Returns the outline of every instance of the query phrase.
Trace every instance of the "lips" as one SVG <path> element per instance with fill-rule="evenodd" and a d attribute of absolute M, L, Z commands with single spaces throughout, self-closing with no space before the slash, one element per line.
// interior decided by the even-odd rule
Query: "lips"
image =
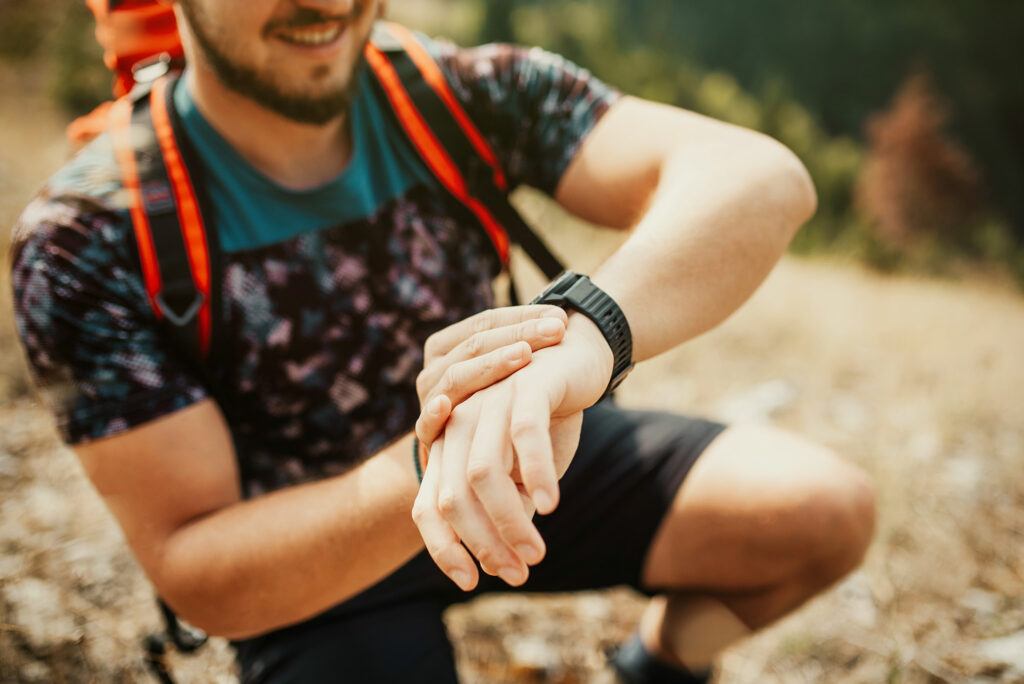
<path fill-rule="evenodd" d="M 343 22 L 332 22 L 328 24 L 290 28 L 281 28 L 273 32 L 274 36 L 288 43 L 301 46 L 315 47 L 329 44 L 338 38 L 344 29 Z"/>

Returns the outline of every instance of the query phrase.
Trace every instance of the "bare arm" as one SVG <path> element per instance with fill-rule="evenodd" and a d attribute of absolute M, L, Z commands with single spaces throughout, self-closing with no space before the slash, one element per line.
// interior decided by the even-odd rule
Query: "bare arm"
<path fill-rule="evenodd" d="M 241 638 L 304 619 L 360 591 L 398 567 L 418 551 L 422 544 L 408 515 L 417 487 L 410 460 L 411 436 L 407 436 L 346 475 L 286 489 L 253 500 L 241 501 L 234 449 L 216 403 L 208 400 L 120 435 L 76 448 L 85 470 L 119 522 L 136 557 L 162 597 L 186 619 L 213 634 Z"/>
<path fill-rule="evenodd" d="M 629 240 L 593 275 L 593 280 L 612 295 L 626 314 L 634 336 L 634 358 L 640 362 L 713 328 L 743 303 L 770 272 L 797 230 L 816 210 L 816 195 L 809 176 L 800 161 L 786 147 L 763 135 L 680 109 L 627 97 L 614 106 L 592 131 L 560 182 L 555 198 L 569 210 L 591 221 L 619 228 L 634 228 Z"/>
<path fill-rule="evenodd" d="M 626 97 L 611 108 L 591 132 L 560 181 L 555 198 L 570 211 L 593 222 L 633 231 L 628 240 L 593 276 L 593 280 L 618 302 L 631 326 L 635 362 L 650 358 L 713 328 L 740 306 L 766 277 L 799 227 L 815 210 L 815 192 L 805 168 L 791 152 L 766 136 L 682 110 Z M 528 567 L 544 558 L 543 544 L 534 542 L 532 525 L 518 504 L 512 474 L 517 470 L 539 513 L 548 514 L 558 505 L 558 477 L 571 460 L 577 442 L 564 434 L 569 424 L 579 438 L 580 412 L 600 399 L 612 372 L 612 353 L 598 328 L 582 314 L 573 313 L 562 344 L 539 352 L 530 366 L 478 393 L 454 410 L 414 506 L 415 520 L 437 565 L 466 591 L 476 585 L 477 573 L 469 553 L 512 585 L 526 581 Z"/>

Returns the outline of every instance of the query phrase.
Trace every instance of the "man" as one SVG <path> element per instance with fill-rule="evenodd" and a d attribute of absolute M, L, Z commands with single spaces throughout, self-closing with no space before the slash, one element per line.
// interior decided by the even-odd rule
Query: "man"
<path fill-rule="evenodd" d="M 488 590 L 556 591 L 626 584 L 655 596 L 634 639 L 614 662 L 625 681 L 702 681 L 719 649 L 795 608 L 858 564 L 873 532 L 873 493 L 864 476 L 832 454 L 793 435 L 763 427 L 732 427 L 660 413 L 623 411 L 605 400 L 616 358 L 603 331 L 582 312 L 543 306 L 490 310 L 496 266 L 483 231 L 471 226 L 410 151 L 367 90 L 362 51 L 384 0 L 188 0 L 175 4 L 189 68 L 171 96 L 200 160 L 224 256 L 222 324 L 229 348 L 212 389 L 159 333 L 141 281 L 109 137 L 101 136 L 57 175 L 24 214 L 16 231 L 13 267 L 19 329 L 38 381 L 57 413 L 60 425 L 159 593 L 181 616 L 210 633 L 235 639 L 244 681 L 331 681 L 343 672 L 354 681 L 455 681 L 453 660 L 440 617 L 444 607 Z M 628 320 L 633 361 L 641 362 L 708 330 L 734 311 L 762 281 L 816 203 L 807 172 L 789 151 L 761 135 L 617 93 L 574 66 L 547 53 L 496 46 L 467 50 L 428 40 L 427 46 L 515 184 L 531 183 L 583 218 L 633 234 L 591 278 Z M 424 444 L 414 453 L 414 422 Z"/>

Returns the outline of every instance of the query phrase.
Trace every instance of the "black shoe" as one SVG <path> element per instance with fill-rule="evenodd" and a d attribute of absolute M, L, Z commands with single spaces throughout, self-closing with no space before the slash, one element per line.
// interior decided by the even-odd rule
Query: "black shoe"
<path fill-rule="evenodd" d="M 684 667 L 668 664 L 654 658 L 644 647 L 639 634 L 635 634 L 630 640 L 619 648 L 608 661 L 624 684 L 709 684 L 711 676 L 709 672 L 695 673 Z"/>

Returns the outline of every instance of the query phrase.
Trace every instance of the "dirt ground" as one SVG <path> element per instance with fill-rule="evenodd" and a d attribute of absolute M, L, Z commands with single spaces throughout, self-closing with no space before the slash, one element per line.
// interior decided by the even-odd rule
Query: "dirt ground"
<path fill-rule="evenodd" d="M 879 276 L 837 261 L 786 259 L 750 303 L 717 330 L 638 368 L 619 394 L 624 405 L 694 412 L 729 421 L 770 421 L 827 444 L 864 468 L 875 480 L 879 502 L 879 529 L 864 566 L 845 581 L 787 619 L 727 652 L 720 662 L 721 682 L 1024 682 L 1024 402 L 1024 299 L 1018 291 L 983 276 L 957 283 Z M 0 682 L 135 682 L 148 678 L 139 642 L 158 623 L 150 588 L 125 547 L 122 537 L 70 452 L 54 436 L 51 420 L 30 396 L 12 327 L 5 259 L 0 288 Z M 574 596 L 489 598 L 449 611 L 446 618 L 466 683 L 533 682 L 608 682 L 602 652 L 630 634 L 643 602 L 623 589 Z M 64 120 L 36 98 L 0 100 L 0 224 L 5 232 L 36 185 L 67 154 L 59 135 Z M 588 271 L 615 245 L 615 238 L 573 223 L 531 196 L 523 202 L 573 265 Z M 194 658 L 173 658 L 172 667 L 181 682 L 235 682 L 227 644 L 215 640 Z M 3 92 L 20 92 L 10 73 L 0 73 Z M 527 287 L 537 287 L 535 274 L 526 274 Z"/>

